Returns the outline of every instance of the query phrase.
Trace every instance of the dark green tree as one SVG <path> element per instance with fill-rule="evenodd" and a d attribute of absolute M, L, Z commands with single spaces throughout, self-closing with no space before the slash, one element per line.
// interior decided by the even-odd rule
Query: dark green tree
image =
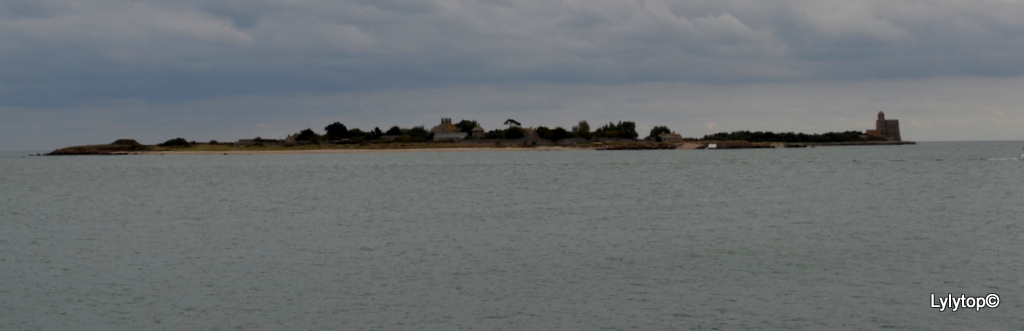
<path fill-rule="evenodd" d="M 162 143 L 157 146 L 168 147 L 182 147 L 189 146 L 189 142 L 186 139 L 178 137 L 173 139 L 168 140 L 163 143 Z"/>
<path fill-rule="evenodd" d="M 335 122 L 325 127 L 325 129 L 327 138 L 331 140 L 337 140 L 344 139 L 349 137 L 349 132 L 345 125 L 339 122 Z"/>
<path fill-rule="evenodd" d="M 412 128 L 403 130 L 404 134 L 409 136 L 415 141 L 424 141 L 428 140 L 431 134 L 422 126 L 416 126 Z"/>
<path fill-rule="evenodd" d="M 571 135 L 564 128 L 560 127 L 556 127 L 555 129 L 551 130 L 551 134 L 549 138 L 547 138 L 553 141 L 556 141 L 567 138 Z"/>
<path fill-rule="evenodd" d="M 542 139 L 546 139 L 551 140 L 552 130 L 544 126 L 540 126 L 535 129 L 535 130 L 538 136 Z"/>
<path fill-rule="evenodd" d="M 575 136 L 589 140 L 592 136 L 590 127 L 587 121 L 584 120 L 579 122 L 578 126 L 573 127 L 573 132 Z"/>
<path fill-rule="evenodd" d="M 517 126 L 512 126 L 514 127 L 511 127 L 505 131 L 505 138 L 508 139 L 519 139 L 524 137 L 525 133 L 523 129 Z"/>
<path fill-rule="evenodd" d="M 658 136 L 661 134 L 668 134 L 672 133 L 670 129 L 667 128 L 667 126 L 654 126 L 651 130 L 649 136 L 646 138 L 649 140 L 653 140 L 659 142 L 661 142 L 661 138 Z"/>
<path fill-rule="evenodd" d="M 313 131 L 309 128 L 306 129 L 301 131 L 300 132 L 296 137 L 296 141 L 300 141 L 307 142 L 312 140 L 315 139 L 319 140 L 320 136 Z"/>
<path fill-rule="evenodd" d="M 619 122 L 623 132 L 622 137 L 625 139 L 635 139 L 640 135 L 636 131 L 636 123 L 627 121 L 625 122 Z"/>
<path fill-rule="evenodd" d="M 403 135 L 403 133 L 401 129 L 397 126 L 393 126 L 385 132 L 385 135 L 394 136 L 398 136 Z"/>
<path fill-rule="evenodd" d="M 609 138 L 630 139 L 635 139 L 638 135 L 635 129 L 635 122 L 621 121 L 617 123 L 610 122 L 594 131 L 595 134 L 601 137 Z"/>
<path fill-rule="evenodd" d="M 508 119 L 503 123 L 506 125 L 510 126 L 514 125 L 518 127 L 519 126 L 521 126 L 521 123 L 513 119 Z M 513 138 L 508 138 L 511 139 Z"/>
<path fill-rule="evenodd" d="M 484 135 L 483 139 L 506 139 L 506 130 L 494 129 L 495 130 L 487 131 Z"/>
<path fill-rule="evenodd" d="M 348 140 L 352 142 L 361 142 L 368 139 L 373 133 L 364 132 L 360 129 L 354 128 L 348 131 Z"/>
<path fill-rule="evenodd" d="M 460 132 L 465 132 L 469 133 L 472 132 L 472 129 L 480 125 L 479 124 L 476 120 L 464 120 L 464 119 L 459 122 L 453 125 L 460 129 Z"/>

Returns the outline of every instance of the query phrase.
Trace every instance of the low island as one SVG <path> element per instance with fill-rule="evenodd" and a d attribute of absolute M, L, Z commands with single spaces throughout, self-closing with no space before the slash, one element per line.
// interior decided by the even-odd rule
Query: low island
<path fill-rule="evenodd" d="M 176 137 L 156 145 L 144 145 L 132 139 L 119 139 L 109 144 L 75 146 L 58 149 L 45 155 L 161 155 L 184 154 L 208 155 L 305 153 L 359 153 L 413 151 L 422 152 L 508 150 L 626 150 L 693 149 L 782 148 L 830 146 L 898 145 L 915 144 L 901 139 L 897 120 L 883 118 L 885 113 L 879 112 L 875 130 L 835 132 L 816 134 L 737 131 L 717 133 L 698 138 L 685 138 L 664 126 L 654 126 L 646 138 L 639 139 L 633 122 L 625 121 L 610 123 L 591 131 L 588 123 L 583 120 L 569 130 L 559 127 L 553 129 L 543 126 L 525 128 L 517 121 L 510 119 L 505 122 L 508 128 L 486 131 L 474 120 L 465 120 L 455 123 L 449 118 L 443 118 L 440 124 L 429 130 L 421 126 L 403 129 L 395 126 L 385 132 L 377 128 L 371 130 L 349 129 L 338 121 L 325 127 L 326 134 L 319 134 L 308 128 L 283 139 L 242 139 L 235 142 L 198 142 Z"/>

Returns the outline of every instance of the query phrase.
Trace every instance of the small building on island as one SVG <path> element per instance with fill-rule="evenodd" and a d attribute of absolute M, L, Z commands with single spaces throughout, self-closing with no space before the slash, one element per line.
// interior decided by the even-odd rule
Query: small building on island
<path fill-rule="evenodd" d="M 466 138 L 467 134 L 466 132 L 461 132 L 461 129 L 452 124 L 451 118 L 442 118 L 441 123 L 430 130 L 433 135 L 433 141 L 458 141 Z"/>

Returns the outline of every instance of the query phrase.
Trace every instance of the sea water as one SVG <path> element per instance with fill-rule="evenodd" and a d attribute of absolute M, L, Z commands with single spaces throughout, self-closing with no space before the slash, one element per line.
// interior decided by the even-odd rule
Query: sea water
<path fill-rule="evenodd" d="M 742 150 L 433 152 L 354 154 L 28 157 L 23 153 L 4 153 L 0 160 L 0 330 L 411 330 L 782 329 L 1019 329 L 1024 326 L 1024 170 L 1020 142 L 962 142 L 904 146 Z M 993 293 L 1000 298 L 995 308 L 935 308 L 935 303 L 949 297 L 982 297 Z"/>

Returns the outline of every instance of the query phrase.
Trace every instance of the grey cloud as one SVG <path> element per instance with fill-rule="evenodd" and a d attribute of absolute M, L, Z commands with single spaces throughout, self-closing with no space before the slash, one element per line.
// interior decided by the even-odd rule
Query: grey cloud
<path fill-rule="evenodd" d="M 433 1 L 414 1 L 392 0 L 355 0 L 359 5 L 371 7 L 381 10 L 393 12 L 401 14 L 419 14 L 428 13 L 434 11 L 437 7 Z"/>
<path fill-rule="evenodd" d="M 30 19 L 53 18 L 68 13 L 73 12 L 75 5 L 71 3 L 61 1 L 43 0 L 10 0 L 0 3 L 0 17 L 7 19 Z"/>
<path fill-rule="evenodd" d="M 277 11 L 286 10 L 286 5 L 269 1 L 251 1 L 229 0 L 222 0 L 220 1 L 209 1 L 197 3 L 197 7 L 202 11 L 205 11 L 216 16 L 225 18 L 231 21 L 234 27 L 242 29 L 249 29 L 257 26 L 262 20 L 264 16 Z"/>
<path fill-rule="evenodd" d="M 73 2 L 12 0 L 0 4 L 0 60 L 7 65 L 0 69 L 0 101 L 10 106 L 74 104 L 89 100 L 133 98 L 170 100 L 267 93 L 320 93 L 476 84 L 622 84 L 652 82 L 690 82 L 702 84 L 743 84 L 772 81 L 894 79 L 953 75 L 1012 76 L 1024 74 L 1019 55 L 1024 53 L 1024 8 L 1002 1 L 703 1 L 553 1 L 547 0 L 315 1 L 132 1 L 85 0 Z"/>

